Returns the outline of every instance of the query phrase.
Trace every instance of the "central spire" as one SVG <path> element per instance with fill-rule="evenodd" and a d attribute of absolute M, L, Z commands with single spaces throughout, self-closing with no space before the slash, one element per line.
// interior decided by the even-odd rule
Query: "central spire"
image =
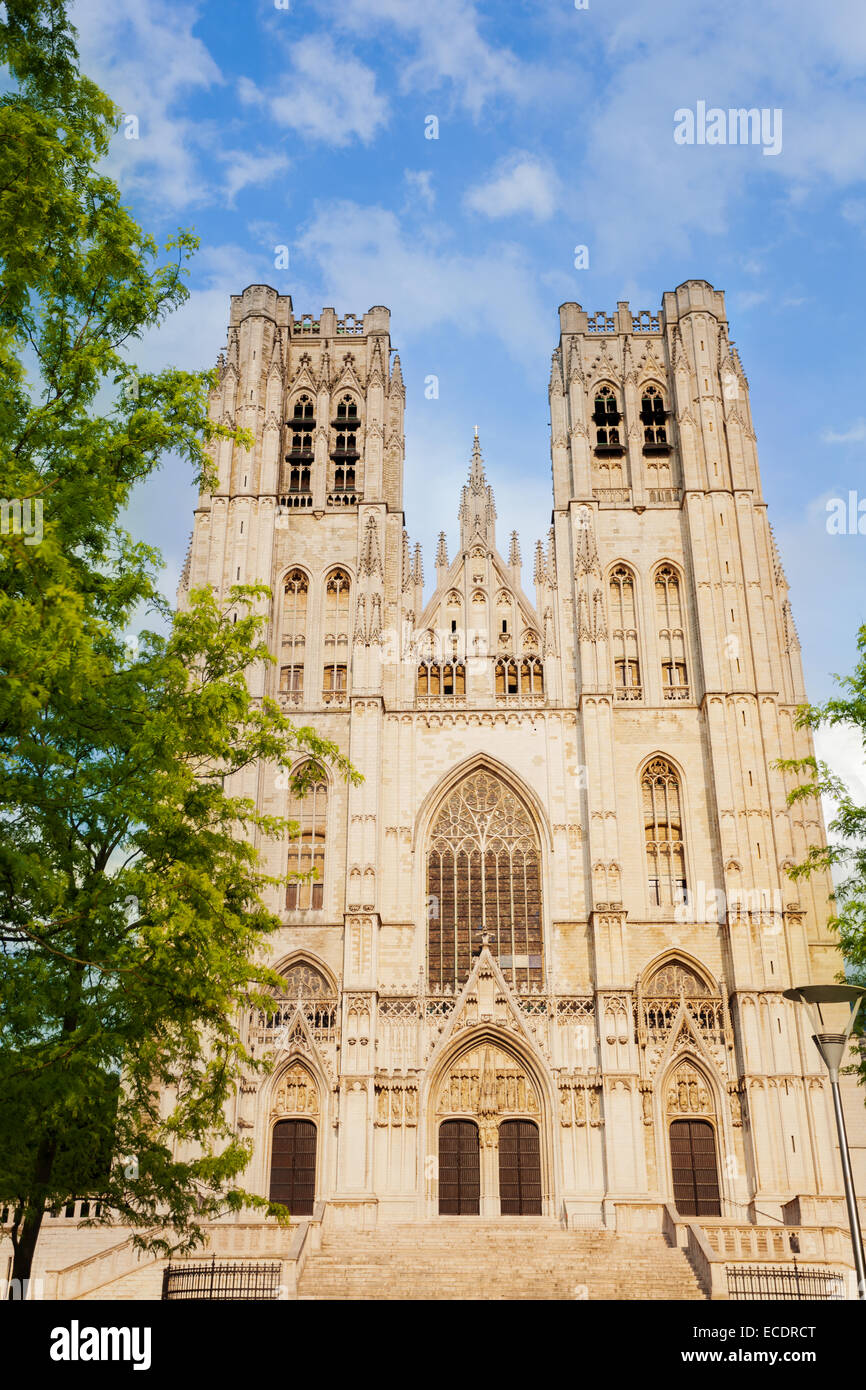
<path fill-rule="evenodd" d="M 480 443 L 476 426 L 469 472 L 468 484 L 462 488 L 459 515 L 461 530 L 461 549 L 465 551 L 477 540 L 491 550 L 495 545 L 495 525 L 496 511 L 492 487 L 487 483 Z"/>

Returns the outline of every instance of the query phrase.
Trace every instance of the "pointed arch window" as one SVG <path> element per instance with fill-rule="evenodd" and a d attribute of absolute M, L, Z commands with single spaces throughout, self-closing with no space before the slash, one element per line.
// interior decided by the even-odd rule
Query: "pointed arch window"
<path fill-rule="evenodd" d="M 658 568 L 655 575 L 655 600 L 661 658 L 662 692 L 665 700 L 688 700 L 689 694 L 688 673 L 687 669 L 680 580 L 677 571 L 670 565 L 665 564 Z"/>
<path fill-rule="evenodd" d="M 299 826 L 299 833 L 289 841 L 287 861 L 286 907 L 291 910 L 318 909 L 323 907 L 325 855 L 327 824 L 327 781 L 323 778 L 311 782 L 304 795 L 300 796 L 294 791 L 290 799 L 288 818 Z"/>
<path fill-rule="evenodd" d="M 610 623 L 614 681 L 616 699 L 624 701 L 642 699 L 642 690 L 637 623 L 636 590 L 634 574 L 626 565 L 617 565 L 611 573 L 609 583 Z"/>
<path fill-rule="evenodd" d="M 299 960 L 285 969 L 278 970 L 285 982 L 284 986 L 274 992 L 275 1007 L 269 1011 L 258 1010 L 251 1012 L 250 1023 L 268 1032 L 266 1036 L 272 1037 L 274 1032 L 291 1023 L 296 1010 L 300 1008 L 310 1029 L 318 1041 L 331 1041 L 334 1037 L 337 1021 L 337 994 L 334 987 L 321 970 L 307 960 Z"/>
<path fill-rule="evenodd" d="M 724 1045 L 727 1039 L 725 1009 L 717 984 L 710 984 L 691 964 L 673 957 L 650 971 L 648 977 L 639 992 L 639 1009 L 648 1042 L 665 1044 L 681 1012 L 683 1005 L 702 1036 L 709 1045 Z"/>
<path fill-rule="evenodd" d="M 330 573 L 326 581 L 324 639 L 325 662 L 323 677 L 323 694 L 325 703 L 344 703 L 347 687 L 350 593 L 351 587 L 348 575 L 340 568 Z"/>
<path fill-rule="evenodd" d="M 649 903 L 654 906 L 669 907 L 686 901 L 687 890 L 682 822 L 681 793 L 678 775 L 667 759 L 655 758 L 645 768 L 641 783 L 647 864 Z"/>
<path fill-rule="evenodd" d="M 452 790 L 438 812 L 431 829 L 427 859 L 428 979 L 432 990 L 455 990 L 466 980 L 485 933 L 506 977 L 518 988 L 541 984 L 543 978 L 540 847 L 535 827 L 525 806 L 508 786 L 494 774 L 481 769 L 468 775 Z"/>
<path fill-rule="evenodd" d="M 686 998 L 700 998 L 709 996 L 711 991 L 705 980 L 690 966 L 678 959 L 668 961 L 653 972 L 645 987 L 645 994 L 652 996 L 664 996 L 675 998 L 682 996 Z"/>
<path fill-rule="evenodd" d="M 315 407 L 311 395 L 303 394 L 295 401 L 290 422 L 291 446 L 285 460 L 290 464 L 289 483 L 289 492 L 308 492 L 310 487 L 310 466 L 314 459 Z"/>
<path fill-rule="evenodd" d="M 287 577 L 284 586 L 280 665 L 280 691 L 291 698 L 293 703 L 301 703 L 304 679 L 304 664 L 308 595 L 308 580 L 303 571 L 294 568 Z"/>
<path fill-rule="evenodd" d="M 666 424 L 667 416 L 663 394 L 658 386 L 651 384 L 646 386 L 642 394 L 640 416 L 643 432 L 644 452 L 668 451 L 667 428 Z"/>
<path fill-rule="evenodd" d="M 356 462 L 360 456 L 358 446 L 358 434 L 360 423 L 357 404 L 353 396 L 347 392 L 338 403 L 332 426 L 334 433 L 334 441 L 331 453 L 333 468 L 332 491 L 354 491 L 356 484 Z"/>
<path fill-rule="evenodd" d="M 621 453 L 623 449 L 620 427 L 621 415 L 614 389 L 608 385 L 602 385 L 596 392 L 594 405 L 593 420 L 596 430 L 596 451 Z"/>

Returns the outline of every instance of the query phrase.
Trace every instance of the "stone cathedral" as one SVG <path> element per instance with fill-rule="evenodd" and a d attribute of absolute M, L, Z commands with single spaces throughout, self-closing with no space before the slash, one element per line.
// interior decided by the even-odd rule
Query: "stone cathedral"
<path fill-rule="evenodd" d="M 791 785 L 774 762 L 812 752 L 793 715 L 805 696 L 797 632 L 761 486 L 746 376 L 728 330 L 723 294 L 700 280 L 664 294 L 661 312 L 594 314 L 564 303 L 550 373 L 552 528 L 534 547 L 534 594 L 524 592 L 519 536 L 497 541 L 495 501 L 476 434 L 458 507 L 459 543 L 452 557 L 441 533 L 431 595 L 403 513 L 404 385 L 385 307 L 338 319 L 333 309 L 295 318 L 291 298 L 259 284 L 234 297 L 212 416 L 253 432 L 253 450 L 219 445 L 217 491 L 201 497 L 182 587 L 267 583 L 273 668 L 255 672 L 256 689 L 337 744 L 365 778 L 357 787 L 327 777 L 296 803 L 276 770 L 260 767 L 242 788 L 264 808 L 299 821 L 297 839 L 265 847 L 269 872 L 286 879 L 271 905 L 284 922 L 273 959 L 288 983 L 276 1023 L 248 1018 L 250 1042 L 278 1057 L 272 1076 L 241 1088 L 235 1119 L 256 1146 L 249 1182 L 303 1215 L 321 1201 L 367 1223 L 447 1214 L 536 1215 L 607 1221 L 616 1204 L 674 1204 L 679 1214 L 743 1220 L 841 1191 L 830 1103 L 819 1059 L 780 992 L 791 983 L 834 979 L 840 963 L 826 927 L 828 882 L 792 883 L 785 871 L 824 835 L 818 806 L 785 803 Z"/>
<path fill-rule="evenodd" d="M 282 1268 L 304 1296 L 549 1296 L 553 1256 L 564 1286 L 611 1297 L 728 1297 L 732 1268 L 804 1259 L 827 1280 L 851 1267 L 830 1089 L 807 1027 L 782 990 L 836 977 L 841 963 L 827 925 L 828 880 L 792 881 L 785 871 L 825 834 L 817 803 L 786 801 L 793 784 L 776 761 L 813 752 L 794 715 L 806 692 L 787 585 L 763 501 L 747 382 L 728 330 L 724 296 L 705 281 L 685 281 L 653 312 L 590 313 L 563 303 L 549 379 L 553 524 L 534 549 L 534 593 L 526 594 L 517 533 L 502 543 L 480 439 L 469 440 L 455 554 L 440 535 L 431 592 L 402 510 L 405 389 L 384 306 L 363 315 L 295 314 L 291 298 L 260 284 L 235 297 L 210 416 L 250 431 L 253 449 L 216 442 L 216 491 L 200 496 L 178 602 L 206 583 L 225 599 L 237 582 L 266 584 L 272 666 L 252 671 L 253 690 L 336 744 L 364 778 L 356 785 L 328 772 L 297 800 L 284 770 L 260 765 L 230 789 L 297 823 L 296 837 L 260 844 L 281 929 L 272 940 L 272 962 L 286 982 L 272 1013 L 248 1012 L 241 1022 L 251 1049 L 275 1064 L 240 1085 L 231 1121 L 254 1148 L 244 1185 L 285 1205 L 299 1224 Z M 47 1218 L 38 1256 L 54 1297 L 159 1297 L 160 1260 L 146 1265 L 112 1233 L 79 1226 L 87 1203 Z M 211 1231 L 213 1253 L 272 1258 L 282 1230 L 244 1218 Z M 848 1118 L 860 1196 L 866 1193 L 864 1097 L 848 1078 Z M 538 1245 L 496 1247 L 497 1232 L 535 1234 Z M 373 1244 L 385 1262 L 381 1284 L 369 1284 Z M 340 1251 L 368 1272 L 354 1285 Z"/>
<path fill-rule="evenodd" d="M 224 598 L 234 583 L 267 584 L 272 666 L 251 673 L 254 690 L 337 744 L 364 778 L 356 786 L 329 774 L 295 801 L 284 771 L 261 765 L 231 789 L 299 823 L 294 839 L 260 844 L 281 921 L 271 958 L 286 982 L 274 1017 L 251 1012 L 242 1022 L 250 1047 L 276 1064 L 239 1087 L 232 1121 L 254 1147 L 245 1185 L 333 1232 L 449 1229 L 531 1217 L 554 1237 L 591 1230 L 667 1235 L 718 1294 L 714 1258 L 786 1260 L 800 1252 L 824 1269 L 845 1269 L 844 1208 L 830 1092 L 816 1051 L 784 988 L 834 978 L 841 965 L 827 922 L 829 882 L 792 881 L 786 873 L 824 833 L 818 804 L 785 801 L 793 784 L 776 760 L 811 753 L 811 736 L 794 724 L 804 691 L 798 636 L 762 492 L 747 380 L 729 333 L 723 294 L 699 279 L 665 293 L 659 312 L 586 313 L 577 303 L 562 304 L 550 372 L 552 528 L 534 547 L 533 594 L 524 591 L 519 537 L 497 538 L 494 493 L 477 435 L 457 505 L 460 538 L 453 555 L 441 533 L 431 593 L 403 511 L 405 389 L 385 307 L 339 318 L 332 308 L 296 317 L 291 298 L 258 284 L 235 296 L 211 416 L 252 432 L 254 447 L 216 444 L 217 489 L 200 497 L 179 599 L 206 583 Z M 862 1096 L 850 1082 L 848 1110 L 861 1193 L 866 1183 Z"/>

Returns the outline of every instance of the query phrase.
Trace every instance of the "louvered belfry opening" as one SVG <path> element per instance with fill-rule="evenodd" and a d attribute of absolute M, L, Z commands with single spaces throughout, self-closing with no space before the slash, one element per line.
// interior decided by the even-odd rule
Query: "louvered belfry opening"
<path fill-rule="evenodd" d="M 316 1126 L 312 1121 L 297 1119 L 279 1120 L 273 1129 L 271 1175 L 269 1197 L 271 1201 L 285 1205 L 293 1216 L 312 1215 L 315 1196 L 316 1150 Z"/>
<path fill-rule="evenodd" d="M 480 1155 L 478 1126 L 470 1120 L 455 1119 L 443 1121 L 439 1129 L 439 1215 L 480 1215 Z"/>
<path fill-rule="evenodd" d="M 672 1122 L 670 1128 L 671 1155 L 675 1205 L 680 1216 L 721 1216 L 721 1211 L 714 1129 L 708 1121 L 679 1119 Z"/>
<path fill-rule="evenodd" d="M 465 982 L 485 932 L 489 933 L 491 950 L 510 983 L 518 988 L 543 984 L 540 847 L 530 813 L 506 783 L 492 773 L 481 769 L 466 776 L 448 795 L 433 823 L 427 860 L 428 962 L 429 985 L 432 989 L 457 988 Z"/>
<path fill-rule="evenodd" d="M 542 1194 L 539 1131 L 535 1122 L 519 1119 L 510 1119 L 502 1122 L 499 1128 L 499 1173 L 500 1209 L 502 1215 L 542 1215 Z"/>

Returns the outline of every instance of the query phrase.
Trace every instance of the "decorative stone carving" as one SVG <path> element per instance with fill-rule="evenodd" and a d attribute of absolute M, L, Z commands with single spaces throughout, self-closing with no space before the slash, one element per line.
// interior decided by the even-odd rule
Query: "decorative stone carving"
<path fill-rule="evenodd" d="M 711 1094 L 703 1078 L 689 1062 L 682 1062 L 677 1068 L 668 1086 L 667 1108 L 670 1115 L 712 1115 L 714 1111 Z"/>
<path fill-rule="evenodd" d="M 417 1125 L 418 1103 L 417 1084 L 413 1081 L 405 1081 L 390 1078 L 377 1080 L 375 1084 L 375 1096 L 376 1100 L 375 1123 L 377 1127 L 411 1127 Z"/>
<path fill-rule="evenodd" d="M 275 1093 L 272 1108 L 272 1115 L 291 1115 L 295 1114 L 316 1115 L 319 1109 L 317 1085 L 308 1071 L 299 1064 L 294 1064 L 282 1077 Z"/>
<path fill-rule="evenodd" d="M 437 1109 L 439 1114 L 462 1114 L 497 1116 L 513 1114 L 538 1115 L 541 1106 L 532 1082 L 517 1060 L 488 1043 L 463 1055 L 451 1068 L 441 1088 Z"/>

